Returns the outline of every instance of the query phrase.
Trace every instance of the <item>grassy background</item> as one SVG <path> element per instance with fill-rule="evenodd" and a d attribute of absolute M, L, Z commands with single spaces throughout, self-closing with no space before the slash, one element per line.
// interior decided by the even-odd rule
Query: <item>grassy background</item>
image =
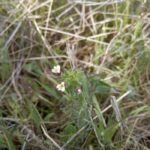
<path fill-rule="evenodd" d="M 88 0 L 8 0 L 1 0 L 0 3 L 0 150 L 58 150 L 146 150 L 150 149 L 150 45 L 150 0 Z M 56 65 L 61 65 L 61 74 L 52 73 L 52 68 Z M 56 86 L 62 82 L 65 82 L 65 92 L 57 91 Z M 80 88 L 81 93 L 77 92 Z"/>

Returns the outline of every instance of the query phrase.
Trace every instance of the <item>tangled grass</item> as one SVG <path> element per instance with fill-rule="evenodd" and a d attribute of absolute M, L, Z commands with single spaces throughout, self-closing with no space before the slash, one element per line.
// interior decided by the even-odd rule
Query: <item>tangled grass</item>
<path fill-rule="evenodd" d="M 1 0 L 0 3 L 0 150 L 8 149 L 11 150 L 79 150 L 146 150 L 150 149 L 150 45 L 150 0 L 12 0 Z"/>

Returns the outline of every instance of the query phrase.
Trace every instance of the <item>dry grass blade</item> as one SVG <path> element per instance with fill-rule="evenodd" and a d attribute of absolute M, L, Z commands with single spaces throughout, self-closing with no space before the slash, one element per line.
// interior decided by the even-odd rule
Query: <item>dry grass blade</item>
<path fill-rule="evenodd" d="M 107 43 L 92 39 L 88 37 L 80 36 L 80 35 L 67 32 L 63 31 L 59 29 L 48 28 L 42 27 L 40 25 L 39 29 L 44 30 L 50 31 L 54 32 L 59 33 L 73 37 L 81 40 L 85 40 L 99 44 L 108 45 Z"/>
<path fill-rule="evenodd" d="M 150 149 L 150 134 L 149 115 L 150 109 L 149 105 L 150 87 L 150 53 L 149 49 L 150 37 L 150 1 L 146 0 L 51 0 L 0 0 L 0 101 L 0 149 L 16 149 L 55 150 L 88 149 L 92 150 L 97 149 Z"/>
<path fill-rule="evenodd" d="M 116 98 L 113 96 L 112 95 L 111 104 L 113 109 L 115 113 L 116 119 L 119 123 L 121 120 L 121 115 L 118 104 L 116 101 Z"/>
<path fill-rule="evenodd" d="M 56 147 L 60 149 L 62 148 L 60 147 L 59 144 L 56 143 L 53 138 L 50 137 L 42 125 L 41 124 L 41 128 L 44 134 L 54 145 Z"/>

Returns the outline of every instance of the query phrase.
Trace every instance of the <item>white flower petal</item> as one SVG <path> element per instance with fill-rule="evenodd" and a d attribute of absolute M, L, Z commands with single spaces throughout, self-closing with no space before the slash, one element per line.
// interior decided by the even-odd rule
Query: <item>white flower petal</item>
<path fill-rule="evenodd" d="M 60 91 L 64 92 L 65 90 L 65 84 L 66 83 L 62 82 L 56 86 L 57 90 Z"/>
<path fill-rule="evenodd" d="M 62 71 L 61 70 L 60 65 L 57 65 L 53 67 L 52 72 L 58 74 Z"/>

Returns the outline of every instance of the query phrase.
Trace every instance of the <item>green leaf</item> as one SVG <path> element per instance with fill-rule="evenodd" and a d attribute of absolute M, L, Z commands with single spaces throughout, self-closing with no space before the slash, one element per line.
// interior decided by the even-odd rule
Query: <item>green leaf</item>
<path fill-rule="evenodd" d="M 36 76 L 43 74 L 42 73 L 41 69 L 38 64 L 34 61 L 33 62 L 26 64 L 25 64 L 23 68 L 30 73 L 31 73 Z"/>
<path fill-rule="evenodd" d="M 138 108 L 137 108 L 130 113 L 130 115 L 137 115 L 141 113 L 146 111 L 150 112 L 150 106 L 146 105 L 142 106 Z"/>
<path fill-rule="evenodd" d="M 49 86 L 38 81 L 37 81 L 48 93 L 48 94 L 57 99 L 59 99 L 60 98 L 57 93 L 55 88 L 49 85 Z"/>
<path fill-rule="evenodd" d="M 99 103 L 97 101 L 96 96 L 93 96 L 93 101 L 95 108 L 96 115 L 98 116 L 100 122 L 102 122 L 104 127 L 106 127 L 106 123 L 104 118 L 100 107 L 99 108 Z"/>
<path fill-rule="evenodd" d="M 103 137 L 104 137 L 105 143 L 106 141 L 109 145 L 110 144 L 112 143 L 112 139 L 117 130 L 119 126 L 119 124 L 111 124 L 110 126 L 105 129 Z"/>
<path fill-rule="evenodd" d="M 70 123 L 68 123 L 65 127 L 63 131 L 62 130 L 62 134 L 61 141 L 64 142 L 67 140 L 69 139 L 67 138 L 69 138 L 77 132 L 77 130 L 75 126 Z"/>
<path fill-rule="evenodd" d="M 143 22 L 140 21 L 136 23 L 134 34 L 134 37 L 137 38 L 141 35 L 142 30 Z"/>
<path fill-rule="evenodd" d="M 76 132 L 76 127 L 71 124 L 69 124 L 65 127 L 64 131 L 66 134 L 71 136 L 72 135 Z"/>
<path fill-rule="evenodd" d="M 109 94 L 111 89 L 110 85 L 109 85 L 106 83 L 96 78 L 95 78 L 91 80 L 92 86 L 92 88 L 93 86 L 95 90 L 94 93 L 97 94 L 104 95 L 108 95 Z"/>
<path fill-rule="evenodd" d="M 9 59 L 10 61 L 9 57 L 8 50 L 3 48 L 3 49 L 0 50 L 0 77 L 2 80 L 3 81 L 7 80 L 10 75 L 12 67 L 10 62 Z"/>
<path fill-rule="evenodd" d="M 48 121 L 56 114 L 52 113 L 49 113 L 44 117 L 44 121 Z"/>
<path fill-rule="evenodd" d="M 4 148 L 5 147 L 6 147 L 4 140 L 4 138 L 0 136 L 0 149 Z"/>
<path fill-rule="evenodd" d="M 101 84 L 97 86 L 95 92 L 95 94 L 100 94 L 104 95 L 109 94 L 110 90 L 110 87 L 106 86 L 106 85 Z"/>
<path fill-rule="evenodd" d="M 8 134 L 5 134 L 5 138 L 8 145 L 9 150 L 16 150 L 16 149 L 12 141 L 12 137 L 11 139 L 12 136 Z"/>
<path fill-rule="evenodd" d="M 40 129 L 40 126 L 42 122 L 42 121 L 41 117 L 37 109 L 34 104 L 33 105 L 30 101 L 29 106 L 29 110 L 31 114 L 31 116 L 34 122 L 38 129 L 39 127 Z"/>

